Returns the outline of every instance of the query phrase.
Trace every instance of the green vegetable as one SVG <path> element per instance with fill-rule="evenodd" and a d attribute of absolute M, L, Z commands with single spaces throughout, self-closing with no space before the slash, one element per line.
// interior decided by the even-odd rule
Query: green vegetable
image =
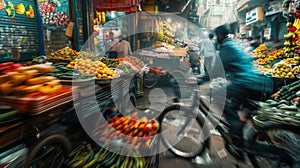
<path fill-rule="evenodd" d="M 4 113 L 0 114 L 0 120 L 4 120 L 18 113 L 18 110 L 14 110 Z"/>

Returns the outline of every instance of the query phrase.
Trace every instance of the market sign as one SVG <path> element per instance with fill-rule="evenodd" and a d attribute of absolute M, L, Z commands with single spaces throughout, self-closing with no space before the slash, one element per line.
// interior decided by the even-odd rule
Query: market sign
<path fill-rule="evenodd" d="M 271 2 L 270 2 L 268 7 L 266 8 L 265 15 L 266 16 L 272 15 L 277 13 L 282 12 L 282 4 L 281 4 L 282 2 L 277 1 L 273 1 Z"/>
<path fill-rule="evenodd" d="M 256 22 L 259 21 L 263 20 L 263 11 L 262 7 L 258 7 L 246 13 L 246 25 L 248 25 Z"/>
<path fill-rule="evenodd" d="M 264 38 L 268 39 L 269 41 L 271 34 L 271 28 L 265 28 L 264 31 Z"/>

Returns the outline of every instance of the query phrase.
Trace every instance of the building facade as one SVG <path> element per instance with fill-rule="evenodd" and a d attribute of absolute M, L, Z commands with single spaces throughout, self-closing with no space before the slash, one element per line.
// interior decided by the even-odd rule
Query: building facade
<path fill-rule="evenodd" d="M 283 1 L 281 0 L 239 0 L 237 3 L 237 10 L 239 21 L 240 32 L 245 33 L 250 37 L 260 37 L 263 39 L 273 41 L 284 40 L 283 36 L 287 29 L 286 28 L 287 19 L 283 16 L 282 9 L 282 5 Z"/>
<path fill-rule="evenodd" d="M 236 9 L 236 5 L 237 1 L 235 0 L 215 0 L 211 1 L 205 0 L 199 0 L 199 4 L 202 8 L 203 12 L 199 12 L 200 18 L 200 25 L 203 27 L 211 29 L 223 24 L 232 24 L 237 23 L 238 19 L 237 11 Z"/>

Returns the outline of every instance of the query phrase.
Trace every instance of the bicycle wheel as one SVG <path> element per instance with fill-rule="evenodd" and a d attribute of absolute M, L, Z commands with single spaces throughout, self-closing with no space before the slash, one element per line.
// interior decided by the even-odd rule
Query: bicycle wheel
<path fill-rule="evenodd" d="M 143 82 L 145 87 L 148 88 L 152 88 L 157 84 L 158 80 L 158 75 L 156 73 L 152 72 L 147 72 L 149 73 L 145 73 L 143 77 L 144 82 L 143 80 Z"/>
<path fill-rule="evenodd" d="M 263 128 L 263 132 L 258 132 L 252 137 L 256 147 L 257 145 L 262 151 L 255 155 L 250 153 L 249 157 L 254 167 L 262 168 L 267 167 L 281 167 L 279 168 L 299 167 L 299 164 L 297 167 L 297 157 L 300 156 L 300 137 L 299 130 L 293 126 L 289 126 L 280 124 L 276 124 L 272 125 L 269 125 Z"/>
<path fill-rule="evenodd" d="M 28 156 L 25 161 L 24 166 L 24 168 L 60 168 L 64 167 L 64 162 L 67 157 L 67 156 L 71 151 L 71 145 L 69 141 L 64 135 L 58 134 L 53 134 L 51 135 L 46 137 L 33 146 L 33 149 L 29 152 Z"/>
<path fill-rule="evenodd" d="M 203 118 L 202 120 L 198 114 L 197 118 L 195 114 L 186 114 L 189 112 L 181 106 L 179 105 L 171 105 L 165 109 L 159 118 L 161 125 L 161 137 L 162 141 L 169 151 L 170 151 L 177 156 L 185 158 L 192 158 L 196 156 L 200 155 L 204 152 L 205 148 L 209 146 L 209 139 L 204 140 L 206 141 L 201 142 L 200 135 L 202 130 L 203 124 Z"/>

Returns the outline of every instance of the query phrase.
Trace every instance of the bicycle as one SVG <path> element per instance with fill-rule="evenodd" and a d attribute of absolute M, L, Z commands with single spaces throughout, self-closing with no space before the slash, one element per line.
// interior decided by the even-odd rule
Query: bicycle
<path fill-rule="evenodd" d="M 298 128 L 291 126 L 269 122 L 267 122 L 262 125 L 256 123 L 253 118 L 258 114 L 257 105 L 250 100 L 245 104 L 243 106 L 251 111 L 248 115 L 247 120 L 251 125 L 247 127 L 247 132 L 245 135 L 245 139 L 246 143 L 244 148 L 237 148 L 228 137 L 226 131 L 229 125 L 225 120 L 215 115 L 215 113 L 209 111 L 209 107 L 205 103 L 203 97 L 199 97 L 199 90 L 195 90 L 192 96 L 193 101 L 191 105 L 187 105 L 183 103 L 177 102 L 165 108 L 158 119 L 161 125 L 160 132 L 161 132 L 160 136 L 164 145 L 165 145 L 170 152 L 180 157 L 190 159 L 203 154 L 206 148 L 209 150 L 210 144 L 210 137 L 201 141 L 201 131 L 207 134 L 209 130 L 202 130 L 205 119 L 211 123 L 217 123 L 216 129 L 224 140 L 227 151 L 234 157 L 239 160 L 244 160 L 245 158 L 236 150 L 242 150 L 246 155 L 254 167 L 262 167 L 269 166 L 273 167 L 278 166 L 283 166 L 283 165 L 292 167 L 298 160 L 297 156 L 299 156 L 299 141 L 295 142 L 294 146 L 289 145 L 288 147 L 284 141 L 280 143 L 280 138 L 278 138 L 278 133 L 284 133 L 288 132 L 293 135 L 290 136 L 293 143 L 293 138 L 297 137 L 297 140 L 300 140 L 300 133 Z M 196 113 L 192 110 L 198 107 Z M 295 145 L 298 147 L 292 151 Z"/>

